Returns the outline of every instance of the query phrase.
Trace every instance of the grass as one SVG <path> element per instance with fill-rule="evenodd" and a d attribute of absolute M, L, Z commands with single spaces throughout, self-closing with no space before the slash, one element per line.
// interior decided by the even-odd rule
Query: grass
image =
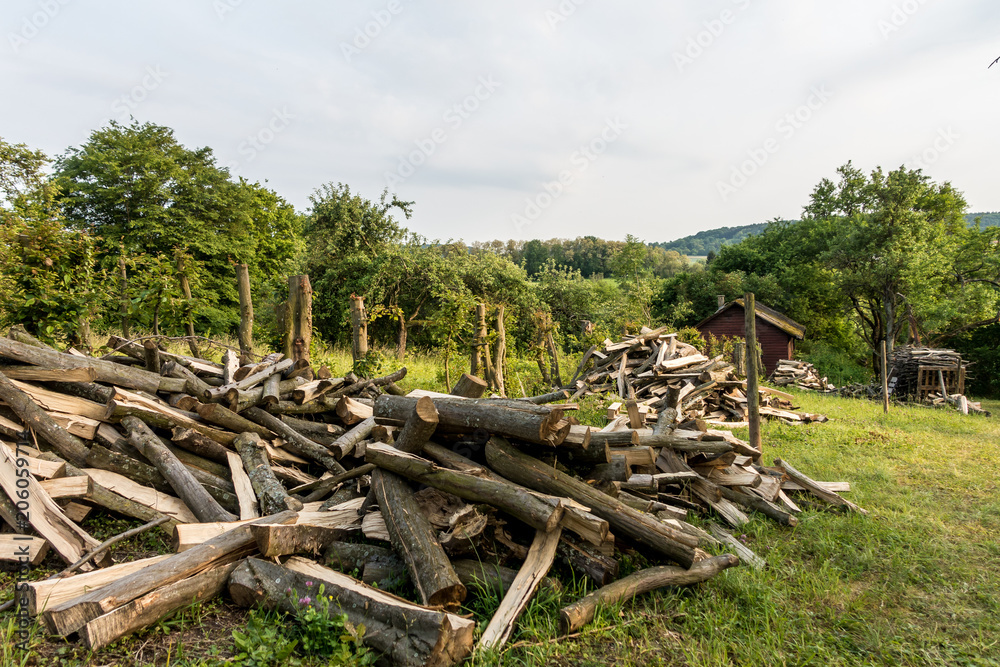
<path fill-rule="evenodd" d="M 816 479 L 851 482 L 850 499 L 870 511 L 868 516 L 843 514 L 798 496 L 803 511 L 796 529 L 783 528 L 757 515 L 742 531 L 746 543 L 769 563 L 764 571 L 738 567 L 694 588 L 663 590 L 598 612 L 596 620 L 575 636 L 555 639 L 559 609 L 592 588 L 559 563 L 551 574 L 563 583 L 562 591 L 543 590 L 528 606 L 505 650 L 473 656 L 470 665 L 877 665 L 1000 665 L 1000 515 L 1000 421 L 921 407 L 894 406 L 886 416 L 877 403 L 802 392 L 794 394 L 801 410 L 828 414 L 829 423 L 800 426 L 766 423 L 762 431 L 766 463 L 779 456 Z M 94 657 L 75 643 L 45 641 L 39 628 L 33 628 L 27 657 L 12 649 L 14 617 L 0 614 L 0 666 L 41 664 L 196 665 L 232 664 L 239 651 L 232 634 L 260 626 L 255 617 L 220 600 L 197 606 L 119 642 Z M 446 390 L 439 356 L 411 355 L 404 386 Z M 169 549 L 155 530 L 113 550 L 118 560 Z M 100 539 L 139 523 L 94 515 L 83 526 Z M 468 603 L 463 611 L 473 615 L 481 633 L 500 600 L 484 596 Z M 313 357 L 340 374 L 351 368 L 350 354 L 343 350 L 317 350 Z M 585 399 L 578 414 L 584 423 L 603 424 L 604 401 Z M 623 575 L 650 564 L 642 553 L 626 552 L 622 564 Z M 62 566 L 52 554 L 32 578 L 44 577 Z M 12 577 L 0 574 L 0 602 L 12 596 Z M 530 362 L 518 362 L 523 384 L 534 386 Z M 984 408 L 998 413 L 1000 401 L 984 401 Z M 386 359 L 383 370 L 393 370 L 396 362 Z M 307 658 L 301 664 L 323 664 Z"/>

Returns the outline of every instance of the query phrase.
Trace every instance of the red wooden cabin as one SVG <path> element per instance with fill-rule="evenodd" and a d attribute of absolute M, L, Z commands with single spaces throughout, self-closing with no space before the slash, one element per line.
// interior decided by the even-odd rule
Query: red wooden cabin
<path fill-rule="evenodd" d="M 761 349 L 765 375 L 769 376 L 774 370 L 779 359 L 793 359 L 795 340 L 803 340 L 805 327 L 776 311 L 758 303 L 755 307 L 756 313 L 756 336 Z M 704 337 L 710 333 L 717 338 L 726 337 L 745 338 L 745 315 L 743 299 L 737 299 L 723 305 L 712 315 L 695 326 Z"/>

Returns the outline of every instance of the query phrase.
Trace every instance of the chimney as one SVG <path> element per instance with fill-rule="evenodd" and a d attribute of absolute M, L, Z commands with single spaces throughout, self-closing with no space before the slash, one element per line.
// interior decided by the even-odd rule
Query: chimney
<path fill-rule="evenodd" d="M 717 295 L 718 305 L 718 310 L 721 310 L 725 305 L 725 296 L 720 294 L 721 295 Z"/>

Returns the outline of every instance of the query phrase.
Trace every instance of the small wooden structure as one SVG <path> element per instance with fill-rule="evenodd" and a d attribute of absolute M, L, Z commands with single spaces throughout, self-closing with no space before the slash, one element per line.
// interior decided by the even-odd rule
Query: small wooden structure
<path fill-rule="evenodd" d="M 948 396 L 964 393 L 965 365 L 960 354 L 952 350 L 927 348 L 910 346 L 901 346 L 894 349 L 889 366 L 889 382 L 895 395 L 914 398 L 919 401 L 933 393 Z"/>
<path fill-rule="evenodd" d="M 795 340 L 803 340 L 805 327 L 776 311 L 759 303 L 755 303 L 757 339 L 760 346 L 764 375 L 767 376 L 774 372 L 779 360 L 793 358 Z M 716 337 L 726 337 L 745 338 L 745 312 L 743 299 L 737 299 L 728 303 L 722 304 L 718 310 L 695 327 L 703 336 L 710 334 Z"/>

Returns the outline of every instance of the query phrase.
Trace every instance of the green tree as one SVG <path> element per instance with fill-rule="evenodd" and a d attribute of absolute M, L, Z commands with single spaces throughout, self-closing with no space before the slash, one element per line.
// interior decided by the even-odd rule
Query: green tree
<path fill-rule="evenodd" d="M 189 271 L 200 278 L 196 298 L 201 330 L 216 331 L 231 329 L 238 322 L 237 296 L 231 261 L 248 262 L 256 292 L 265 292 L 270 281 L 280 282 L 299 248 L 301 221 L 289 204 L 261 184 L 230 180 L 227 170 L 217 166 L 211 148 L 188 149 L 178 142 L 171 129 L 150 123 L 123 125 L 112 121 L 108 126 L 92 132 L 86 144 L 69 149 L 56 163 L 55 180 L 61 190 L 60 202 L 70 225 L 95 237 L 102 260 L 116 262 L 119 254 L 131 259 L 135 275 L 129 277 L 130 298 L 141 304 L 154 304 L 139 296 L 155 286 L 163 273 L 144 273 L 143 268 L 152 266 L 147 258 L 170 257 L 177 251 L 190 254 Z M 147 324 L 152 321 L 153 313 L 139 308 Z M 180 330 L 180 321 L 174 321 L 171 328 Z"/>

